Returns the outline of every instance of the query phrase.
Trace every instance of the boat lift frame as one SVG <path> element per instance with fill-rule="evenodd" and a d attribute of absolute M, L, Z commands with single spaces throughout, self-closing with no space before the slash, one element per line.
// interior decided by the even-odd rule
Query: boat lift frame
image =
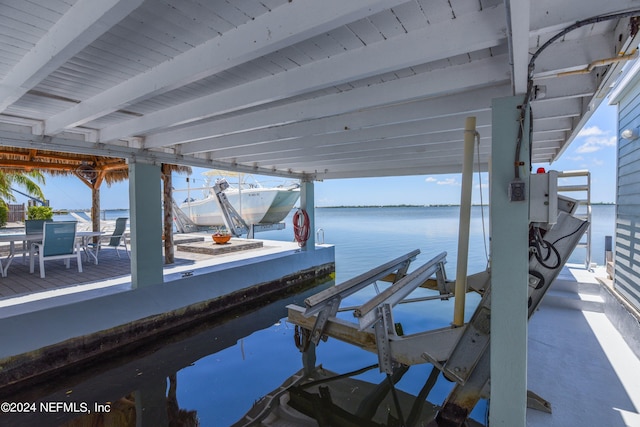
<path fill-rule="evenodd" d="M 223 178 L 216 180 L 213 189 L 217 204 L 221 211 L 224 223 L 227 230 L 235 237 L 239 237 L 246 233 L 248 239 L 253 239 L 256 232 L 267 231 L 281 230 L 285 228 L 285 224 L 281 222 L 272 224 L 248 224 L 230 203 L 224 191 L 229 187 L 229 183 Z M 174 221 L 181 232 L 193 232 L 198 231 L 204 228 L 208 229 L 210 227 L 202 227 L 195 224 L 177 205 L 173 200 Z"/>
<path fill-rule="evenodd" d="M 462 426 L 479 400 L 490 397 L 490 361 L 489 357 L 491 302 L 491 277 L 490 270 L 468 277 L 468 290 L 475 290 L 482 294 L 482 299 L 468 322 L 461 327 L 449 327 L 402 336 L 396 332 L 392 311 L 394 305 L 418 299 L 407 299 L 411 292 L 421 286 L 439 291 L 430 299 L 445 299 L 451 296 L 453 282 L 447 281 L 444 268 L 446 252 L 441 253 L 409 274 L 409 264 L 420 254 L 418 249 L 334 287 L 306 299 L 304 307 L 288 305 L 288 318 L 291 323 L 310 331 L 307 335 L 310 342 L 317 345 L 323 337 L 333 337 L 377 354 L 381 371 L 390 375 L 398 366 L 431 363 L 455 384 L 432 425 Z M 588 221 L 576 218 L 564 212 L 559 212 L 557 223 L 545 233 L 544 239 L 554 249 L 543 257 L 532 252 L 529 264 L 529 318 L 533 315 L 550 286 L 557 276 L 589 225 Z M 343 299 L 385 277 L 393 282 L 391 286 L 360 306 L 349 307 L 358 323 L 347 321 L 336 317 Z M 528 390 L 528 406 L 551 413 L 551 404 Z M 558 257 L 552 264 L 546 257 Z"/>

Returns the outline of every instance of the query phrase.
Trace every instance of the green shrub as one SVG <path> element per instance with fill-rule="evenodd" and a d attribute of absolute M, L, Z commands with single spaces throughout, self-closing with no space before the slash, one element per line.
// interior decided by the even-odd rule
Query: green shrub
<path fill-rule="evenodd" d="M 0 202 L 0 227 L 4 227 L 7 223 L 8 219 L 8 208 L 6 204 L 1 201 Z"/>
<path fill-rule="evenodd" d="M 37 220 L 47 220 L 53 218 L 53 209 L 48 206 L 29 206 L 27 213 L 27 219 L 32 220 L 36 219 Z"/>

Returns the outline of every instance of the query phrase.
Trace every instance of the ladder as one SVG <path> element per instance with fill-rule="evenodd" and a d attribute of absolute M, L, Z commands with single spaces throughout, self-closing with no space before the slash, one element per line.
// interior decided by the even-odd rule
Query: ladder
<path fill-rule="evenodd" d="M 573 171 L 558 171 L 558 179 L 563 178 L 563 185 L 558 184 L 557 190 L 559 194 L 563 194 L 574 199 L 578 202 L 578 209 L 574 216 L 584 220 L 591 224 L 591 219 L 592 211 L 590 197 L 590 171 L 586 170 L 577 170 Z M 585 248 L 585 268 L 591 268 L 591 227 L 589 227 L 584 236 L 584 240 L 581 240 L 576 247 Z"/>

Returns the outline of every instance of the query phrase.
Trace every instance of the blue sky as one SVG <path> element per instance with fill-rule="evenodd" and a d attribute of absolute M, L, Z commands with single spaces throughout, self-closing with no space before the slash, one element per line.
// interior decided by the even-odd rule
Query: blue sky
<path fill-rule="evenodd" d="M 315 184 L 316 206 L 413 204 L 418 205 L 441 204 L 456 204 L 460 202 L 460 173 L 446 175 L 422 175 L 418 176 L 329 180 Z M 534 172 L 538 166 L 562 171 L 586 169 L 591 170 L 592 202 L 615 202 L 616 168 L 616 145 L 617 137 L 616 106 L 610 106 L 605 100 L 596 111 L 578 136 L 557 162 L 550 164 L 534 164 Z M 67 178 L 47 176 L 44 192 L 54 209 L 89 209 L 91 204 L 91 190 L 76 178 Z M 105 185 L 101 188 L 101 209 L 128 208 L 128 182 L 122 182 L 109 187 Z M 474 174 L 473 203 L 480 203 L 478 177 Z M 186 188 L 185 176 L 175 176 L 174 183 L 175 188 Z M 488 197 L 487 175 L 482 173 L 482 185 L 485 204 Z M 196 168 L 192 177 L 197 182 L 203 169 Z M 273 182 L 278 178 L 266 177 L 263 180 Z M 19 202 L 26 202 L 25 198 L 18 195 Z"/>

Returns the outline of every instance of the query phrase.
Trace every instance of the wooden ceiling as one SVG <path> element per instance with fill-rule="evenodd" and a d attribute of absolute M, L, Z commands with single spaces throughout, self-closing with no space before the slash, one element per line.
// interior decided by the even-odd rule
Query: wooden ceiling
<path fill-rule="evenodd" d="M 540 163 L 551 162 L 559 156 L 601 102 L 627 60 L 635 53 L 638 42 L 633 0 L 586 1 L 436 0 L 218 0 L 205 2 L 194 0 L 34 0 L 5 2 L 0 5 L 0 138 L 1 146 L 55 153 L 75 153 L 92 157 L 150 161 L 285 176 L 317 179 L 459 172 L 461 166 L 464 119 L 468 116 L 477 116 L 481 168 L 485 168 L 491 155 L 491 99 L 516 94 L 524 96 L 530 82 L 533 123 L 532 161 Z M 37 165 L 37 158 L 13 159 L 3 151 L 0 159 Z M 105 161 L 99 167 L 117 166 Z"/>

